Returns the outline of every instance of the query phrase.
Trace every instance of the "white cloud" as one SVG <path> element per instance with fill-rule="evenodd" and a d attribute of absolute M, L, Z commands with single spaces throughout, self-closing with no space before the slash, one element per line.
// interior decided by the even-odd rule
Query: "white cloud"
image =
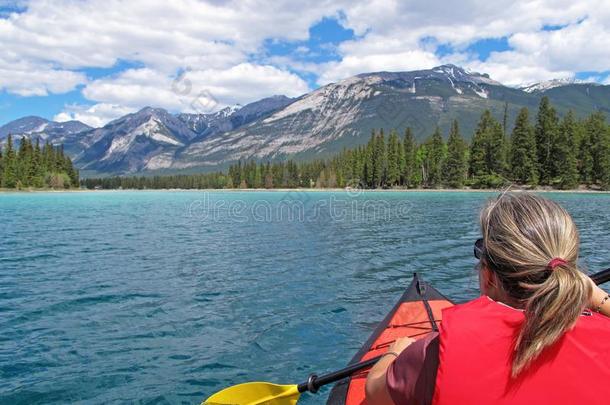
<path fill-rule="evenodd" d="M 405 50 L 409 47 L 401 47 L 397 40 L 387 42 L 394 42 L 395 46 L 388 47 L 380 46 L 382 42 L 385 42 L 383 38 L 376 38 L 373 40 L 366 40 L 364 46 L 358 46 L 352 42 L 349 47 L 344 47 L 344 54 L 342 60 L 338 62 L 331 62 L 326 64 L 326 68 L 320 76 L 318 83 L 323 84 L 337 81 L 346 77 L 365 72 L 414 70 L 432 67 L 440 64 L 439 58 L 432 52 L 421 49 Z"/>
<path fill-rule="evenodd" d="M 192 112 L 198 109 L 197 105 L 207 104 L 211 110 L 238 103 L 245 104 L 273 94 L 284 94 L 290 96 L 298 96 L 308 91 L 307 84 L 298 76 L 271 66 L 263 66 L 244 63 L 225 69 L 189 70 L 178 76 L 170 76 L 150 68 L 130 69 L 115 77 L 98 79 L 91 82 L 84 88 L 83 93 L 87 99 L 110 104 L 119 104 L 136 108 L 149 105 L 166 108 L 167 110 Z M 206 103 L 201 97 L 209 99 Z"/>
<path fill-rule="evenodd" d="M 270 66 L 259 66 L 248 63 L 250 56 L 260 51 L 263 41 L 268 38 L 291 41 L 307 39 L 309 28 L 324 16 L 336 14 L 340 6 L 328 0 L 307 4 L 284 0 L 269 2 L 265 0 L 209 2 L 193 0 L 158 1 L 152 0 L 93 0 L 76 2 L 68 0 L 33 0 L 28 2 L 26 12 L 12 14 L 7 18 L 0 18 L 0 73 L 5 73 L 0 79 L 0 90 L 22 95 L 42 95 L 70 91 L 87 80 L 81 70 L 90 67 L 111 68 L 121 59 L 143 65 L 143 69 L 132 69 L 111 77 L 102 77 L 88 83 L 83 91 L 85 97 L 100 104 L 136 108 L 151 105 L 186 111 L 192 110 L 197 94 L 179 96 L 171 90 L 172 79 L 180 69 L 189 68 L 195 91 L 210 91 L 220 104 L 242 103 L 273 94 L 299 95 L 308 90 L 303 80 L 285 70 Z M 101 115 L 99 120 L 107 120 L 109 116 Z M 102 110 L 96 109 L 87 113 L 93 114 Z"/>
<path fill-rule="evenodd" d="M 245 103 L 274 94 L 298 95 L 308 90 L 306 83 L 292 72 L 312 74 L 323 84 L 367 71 L 420 69 L 451 62 L 485 73 L 507 85 L 573 75 L 579 71 L 601 72 L 610 70 L 610 48 L 606 43 L 610 33 L 610 8 L 606 0 L 496 0 L 466 0 L 455 5 L 442 0 L 328 0 L 296 2 L 289 0 L 266 1 L 130 0 L 30 0 L 24 12 L 0 19 L 0 90 L 22 95 L 43 95 L 66 92 L 84 84 L 83 95 L 95 104 L 92 108 L 68 106 L 62 118 L 80 115 L 89 120 L 108 121 L 115 111 L 138 109 L 146 105 L 160 106 L 175 111 L 197 111 L 215 106 Z M 357 38 L 332 47 L 332 54 L 340 57 L 337 62 L 315 63 L 300 58 L 312 52 L 302 45 L 290 55 L 270 55 L 263 45 L 266 40 L 291 41 L 308 39 L 310 27 L 324 17 L 337 17 L 344 27 L 354 29 Z M 492 53 L 484 62 L 467 48 L 477 40 L 506 37 L 511 49 Z M 141 67 L 88 81 L 82 71 L 87 67 L 110 68 L 122 59 Z M 186 67 L 190 69 L 185 77 L 192 83 L 190 92 L 172 89 L 175 74 Z M 436 53 L 439 44 L 448 45 L 453 53 L 440 57 Z M 546 25 L 560 27 L 551 31 L 543 30 Z"/>
<path fill-rule="evenodd" d="M 86 78 L 84 74 L 67 70 L 57 69 L 47 65 L 37 65 L 28 63 L 23 61 L 11 63 L 8 63 L 0 59 L 0 90 L 5 90 L 9 92 L 23 96 L 45 96 L 51 93 L 64 93 L 72 90 L 77 86 L 86 82 Z"/>
<path fill-rule="evenodd" d="M 276 93 L 291 96 L 298 96 L 308 91 L 308 85 L 297 76 L 272 66 L 263 66 L 244 63 L 225 70 L 214 69 L 185 71 L 182 75 L 172 77 L 149 68 L 129 69 L 114 77 L 94 80 L 87 84 L 82 93 L 87 99 L 100 103 L 90 108 L 68 106 L 66 111 L 56 116 L 62 120 L 73 119 L 87 119 L 89 125 L 99 126 L 115 118 L 126 111 L 131 112 L 146 106 L 162 107 L 171 111 L 180 112 L 208 113 L 233 104 L 246 104 Z"/>
<path fill-rule="evenodd" d="M 577 71 L 604 71 L 610 69 L 610 48 L 605 44 L 610 33 L 610 10 L 606 0 L 591 0 L 576 2 L 569 0 L 549 0 L 527 1 L 501 0 L 490 2 L 486 0 L 471 0 L 452 5 L 443 0 L 431 0 L 425 1 L 374 0 L 365 2 L 353 2 L 345 10 L 344 24 L 354 29 L 361 37 L 342 43 L 337 49 L 342 61 L 326 64 L 326 70 L 321 74 L 320 83 L 371 70 L 403 70 L 432 67 L 440 63 L 451 62 L 489 74 L 495 79 L 508 84 L 513 84 L 574 75 Z M 487 60 L 481 61 L 477 55 L 463 53 L 467 47 L 478 40 L 507 37 L 511 50 L 492 53 Z M 434 52 L 438 44 L 450 45 L 456 52 L 438 59 Z M 544 30 L 544 26 L 556 26 L 562 29 Z"/>
<path fill-rule="evenodd" d="M 135 111 L 135 109 L 106 103 L 100 103 L 92 106 L 72 105 L 68 105 L 64 111 L 54 116 L 53 121 L 62 122 L 73 120 L 77 120 L 93 127 L 101 127 L 110 121 Z"/>
<path fill-rule="evenodd" d="M 139 61 L 149 67 L 168 72 L 189 66 L 196 68 L 226 68 L 244 61 L 250 53 L 255 52 L 266 38 L 293 40 L 307 38 L 309 27 L 325 15 L 332 15 L 337 8 L 329 0 L 306 4 L 285 0 L 270 2 L 258 0 L 249 1 L 207 2 L 192 0 L 155 1 L 151 0 L 93 0 L 76 2 L 67 0 L 31 0 L 25 12 L 0 21 L 0 42 L 6 54 L 13 54 L 22 59 L 52 63 L 67 69 L 86 67 L 112 67 L 118 59 Z"/>

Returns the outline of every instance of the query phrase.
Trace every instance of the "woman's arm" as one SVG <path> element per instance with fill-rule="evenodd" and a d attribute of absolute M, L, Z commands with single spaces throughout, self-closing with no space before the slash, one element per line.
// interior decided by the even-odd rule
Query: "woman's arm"
<path fill-rule="evenodd" d="M 598 286 L 591 280 L 593 290 L 589 307 L 591 310 L 598 311 L 603 315 L 610 316 L 610 299 L 605 297 L 608 297 L 608 293 L 603 290 Z"/>
<path fill-rule="evenodd" d="M 367 378 L 365 387 L 367 403 L 373 405 L 394 405 L 387 388 L 386 379 L 386 373 L 388 368 L 399 354 L 411 344 L 416 341 L 411 338 L 399 338 L 388 349 L 388 351 L 375 365 L 369 372 Z"/>

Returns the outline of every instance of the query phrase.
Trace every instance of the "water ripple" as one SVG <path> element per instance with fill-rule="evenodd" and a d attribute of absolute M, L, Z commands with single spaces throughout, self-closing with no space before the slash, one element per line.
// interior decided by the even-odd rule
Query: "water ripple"
<path fill-rule="evenodd" d="M 0 195 L 0 220 L 4 226 L 0 238 L 0 404 L 65 403 L 124 403 L 157 404 L 194 403 L 224 386 L 252 380 L 299 383 L 310 373 L 329 371 L 344 365 L 395 301 L 416 271 L 452 298 L 462 301 L 476 296 L 478 285 L 471 245 L 478 235 L 477 212 L 490 193 L 368 193 L 355 197 L 333 192 L 308 193 L 296 191 L 252 193 L 152 192 L 40 193 Z M 583 265 L 592 270 L 610 266 L 609 195 L 551 194 L 573 214 L 581 232 Z M 246 211 L 262 201 L 274 208 L 287 202 L 303 204 L 305 219 L 273 218 L 261 222 Z M 222 208 L 193 214 L 190 206 L 205 200 Z M 317 397 L 303 396 L 303 404 L 322 403 L 327 387 Z M 239 200 L 246 212 L 237 215 L 226 207 Z M 332 203 L 342 217 L 322 208 Z"/>

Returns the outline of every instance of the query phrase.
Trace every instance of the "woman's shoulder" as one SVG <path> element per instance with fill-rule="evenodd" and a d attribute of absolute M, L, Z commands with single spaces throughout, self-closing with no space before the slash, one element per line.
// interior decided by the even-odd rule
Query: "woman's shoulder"
<path fill-rule="evenodd" d="M 428 404 L 431 403 L 434 392 L 434 385 L 439 362 L 439 336 L 437 332 L 432 332 L 413 343 L 400 354 L 388 369 L 386 376 L 386 382 L 389 393 L 395 403 L 412 403 L 415 399 L 420 400 L 422 397 L 428 400 L 420 403 Z"/>

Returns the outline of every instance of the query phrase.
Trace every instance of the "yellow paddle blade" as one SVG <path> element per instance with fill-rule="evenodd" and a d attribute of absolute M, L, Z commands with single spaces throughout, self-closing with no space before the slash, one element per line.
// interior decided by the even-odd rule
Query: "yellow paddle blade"
<path fill-rule="evenodd" d="M 249 382 L 229 387 L 211 396 L 202 403 L 202 405 L 295 405 L 299 399 L 300 393 L 298 392 L 297 385 L 279 385 L 263 382 Z"/>

